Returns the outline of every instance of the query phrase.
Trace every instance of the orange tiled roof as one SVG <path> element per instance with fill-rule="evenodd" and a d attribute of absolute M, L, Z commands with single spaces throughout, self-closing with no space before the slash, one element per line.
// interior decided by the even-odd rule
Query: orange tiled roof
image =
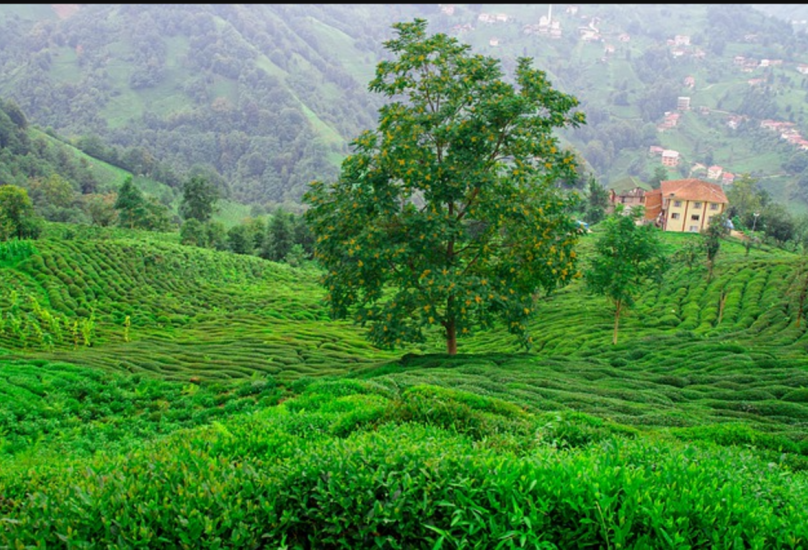
<path fill-rule="evenodd" d="M 728 203 L 727 197 L 720 185 L 693 178 L 688 179 L 661 181 L 661 196 L 668 199 L 672 194 L 677 199 L 683 200 L 719 203 Z"/>

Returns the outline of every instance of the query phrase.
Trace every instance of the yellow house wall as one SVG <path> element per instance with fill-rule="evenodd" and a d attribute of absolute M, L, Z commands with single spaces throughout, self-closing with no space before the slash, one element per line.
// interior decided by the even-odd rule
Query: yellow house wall
<path fill-rule="evenodd" d="M 666 224 L 666 231 L 684 232 L 684 219 L 687 205 L 687 201 L 680 201 L 682 206 L 674 206 L 676 200 L 671 200 L 668 205 L 668 210 L 666 214 L 667 219 Z M 679 219 L 673 219 L 672 215 L 675 213 L 679 213 Z"/>
<path fill-rule="evenodd" d="M 709 226 L 709 217 L 723 213 L 726 205 L 722 203 L 701 202 L 700 207 L 696 208 L 697 201 L 680 200 L 681 206 L 674 206 L 676 199 L 672 199 L 669 203 L 666 215 L 666 231 L 683 232 L 689 232 L 691 224 L 697 226 L 699 233 Z M 693 214 L 699 214 L 699 221 L 690 220 Z M 710 207 L 711 204 L 718 204 L 718 209 L 713 211 Z M 673 213 L 679 213 L 679 219 L 673 219 Z"/>

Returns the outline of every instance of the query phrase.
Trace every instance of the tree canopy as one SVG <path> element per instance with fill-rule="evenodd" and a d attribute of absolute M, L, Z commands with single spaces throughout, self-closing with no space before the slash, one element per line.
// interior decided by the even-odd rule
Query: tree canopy
<path fill-rule="evenodd" d="M 549 292 L 570 282 L 578 273 L 574 248 L 579 236 L 579 226 L 568 213 L 569 199 L 555 183 L 575 179 L 576 161 L 573 153 L 561 149 L 553 129 L 578 126 L 586 121 L 576 98 L 553 89 L 544 72 L 533 68 L 531 58 L 518 58 L 514 83 L 506 82 L 498 59 L 469 53 L 471 48 L 444 34 L 427 35 L 425 20 L 393 24 L 397 36 L 383 44 L 394 58 L 379 63 L 369 89 L 389 99 L 380 110 L 377 129 L 364 132 L 352 142 L 353 153 L 343 161 L 339 178 L 335 183 L 315 181 L 303 199 L 311 206 L 305 216 L 316 238 L 316 257 L 326 271 L 323 279 L 332 316 L 369 324 L 369 339 L 384 348 L 394 348 L 405 342 L 423 342 L 431 326 L 443 331 L 449 355 L 457 352 L 457 337 L 500 320 L 528 346 L 527 324 L 537 290 Z"/>
<path fill-rule="evenodd" d="M 37 238 L 41 230 L 41 220 L 36 214 L 32 203 L 25 189 L 12 185 L 0 185 L 0 241 L 16 238 Z"/>
<path fill-rule="evenodd" d="M 601 223 L 604 228 L 595 245 L 596 252 L 589 267 L 585 272 L 586 285 L 590 292 L 605 296 L 613 303 L 615 310 L 613 338 L 613 344 L 617 343 L 620 317 L 625 309 L 633 305 L 636 296 L 647 281 L 661 276 L 666 264 L 658 229 L 651 224 L 641 225 L 636 224 L 642 216 L 642 208 L 635 208 L 625 215 L 621 204 L 614 212 Z"/>
<path fill-rule="evenodd" d="M 217 203 L 219 199 L 219 192 L 206 178 L 199 176 L 192 176 L 183 184 L 182 191 L 183 195 L 179 210 L 180 215 L 185 219 L 196 219 L 203 223 L 209 221 L 217 209 Z"/>

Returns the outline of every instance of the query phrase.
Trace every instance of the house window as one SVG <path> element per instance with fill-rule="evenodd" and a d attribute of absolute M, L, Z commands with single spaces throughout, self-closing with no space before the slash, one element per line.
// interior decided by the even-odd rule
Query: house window
<path fill-rule="evenodd" d="M 681 201 L 677 200 L 675 201 L 674 202 L 674 207 L 681 207 L 682 203 Z"/>
<path fill-rule="evenodd" d="M 702 203 L 700 202 L 695 202 L 694 204 L 694 208 L 700 208 L 702 207 Z"/>
<path fill-rule="evenodd" d="M 680 219 L 680 213 L 676 212 L 672 213 L 671 214 L 671 219 L 678 220 L 676 219 Z"/>
<path fill-rule="evenodd" d="M 699 232 L 699 227 L 696 225 L 692 225 L 689 227 L 689 231 L 692 232 Z"/>
<path fill-rule="evenodd" d="M 710 205 L 710 209 L 713 210 L 718 210 L 719 205 L 717 204 L 719 203 L 711 203 Z"/>
<path fill-rule="evenodd" d="M 692 216 L 691 214 L 691 220 L 694 221 L 699 221 L 700 217 L 701 216 L 697 214 L 693 214 Z"/>

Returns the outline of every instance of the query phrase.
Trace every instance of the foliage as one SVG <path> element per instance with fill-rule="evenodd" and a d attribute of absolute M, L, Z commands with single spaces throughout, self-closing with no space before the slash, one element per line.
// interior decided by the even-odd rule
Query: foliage
<path fill-rule="evenodd" d="M 715 261 L 721 246 L 721 239 L 725 237 L 729 234 L 729 229 L 727 223 L 727 218 L 725 214 L 723 214 L 712 217 L 708 226 L 704 231 L 704 245 L 707 259 L 708 269 L 708 282 L 712 277 Z"/>
<path fill-rule="evenodd" d="M 653 174 L 650 179 L 649 182 L 652 188 L 656 189 L 660 188 L 661 182 L 669 179 L 668 170 L 663 166 L 657 166 L 654 170 Z"/>
<path fill-rule="evenodd" d="M 326 270 L 324 282 L 332 315 L 370 324 L 370 339 L 387 348 L 425 340 L 425 331 L 437 325 L 443 329 L 449 354 L 456 353 L 457 333 L 468 334 L 477 326 L 489 326 L 496 317 L 504 320 L 508 329 L 528 342 L 526 322 L 531 313 L 533 294 L 540 289 L 551 291 L 570 282 L 576 274 L 574 245 L 578 237 L 577 223 L 566 213 L 567 201 L 553 185 L 560 178 L 574 178 L 574 156 L 561 150 L 551 130 L 584 123 L 583 114 L 572 111 L 578 100 L 553 89 L 542 71 L 534 70 L 526 57 L 517 61 L 516 87 L 503 81 L 498 59 L 469 54 L 469 47 L 444 34 L 426 35 L 426 21 L 418 20 L 393 25 L 398 37 L 384 43 L 395 59 L 379 63 L 369 89 L 393 100 L 380 110 L 378 129 L 361 134 L 353 143 L 355 153 L 344 160 L 339 180 L 331 185 L 316 181 L 304 198 L 312 207 L 305 215 L 317 239 L 317 258 Z"/>
<path fill-rule="evenodd" d="M 38 237 L 41 230 L 41 221 L 36 214 L 32 203 L 25 189 L 12 185 L 0 185 L 0 242 L 14 238 L 21 239 Z"/>
<path fill-rule="evenodd" d="M 182 201 L 179 208 L 180 216 L 184 219 L 196 219 L 203 223 L 209 221 L 216 210 L 216 204 L 219 198 L 219 192 L 211 183 L 202 177 L 198 176 L 190 177 L 183 185 L 182 190 Z"/>
<path fill-rule="evenodd" d="M 95 194 L 83 195 L 82 199 L 84 204 L 84 209 L 88 214 L 93 225 L 97 225 L 101 227 L 105 227 L 113 225 L 117 220 L 118 213 L 114 206 L 118 195 L 111 194 Z"/>
<path fill-rule="evenodd" d="M 666 263 L 665 257 L 658 234 L 659 230 L 651 224 L 638 225 L 642 218 L 642 209 L 635 209 L 625 214 L 619 204 L 614 213 L 605 220 L 603 231 L 595 245 L 596 253 L 591 259 L 591 267 L 585 271 L 585 279 L 587 287 L 592 293 L 606 296 L 613 304 L 615 309 L 614 322 L 613 344 L 617 344 L 619 319 L 624 310 L 632 306 L 636 297 L 646 282 L 660 279 Z"/>
<path fill-rule="evenodd" d="M 593 225 L 601 221 L 605 216 L 606 209 L 609 205 L 609 191 L 603 186 L 591 175 L 587 184 L 587 190 L 586 209 L 584 217 L 585 221 Z"/>
<path fill-rule="evenodd" d="M 168 208 L 153 197 L 146 197 L 134 182 L 132 177 L 128 175 L 118 192 L 114 207 L 118 212 L 118 223 L 121 227 L 144 229 L 154 231 L 168 231 L 171 227 L 171 221 L 169 215 Z"/>
<path fill-rule="evenodd" d="M 753 230 L 753 226 L 757 224 L 757 218 L 762 210 L 766 200 L 758 184 L 759 179 L 752 177 L 750 174 L 746 173 L 735 179 L 732 185 L 728 187 L 726 193 L 729 203 L 728 216 L 732 219 L 739 218 L 744 228 Z M 742 229 L 741 226 L 736 229 Z"/>
<path fill-rule="evenodd" d="M 701 240 L 690 240 L 684 244 L 675 252 L 673 259 L 678 262 L 686 266 L 687 268 L 692 270 L 697 264 L 703 252 L 704 244 Z"/>
<path fill-rule="evenodd" d="M 237 254 L 251 254 L 253 251 L 253 241 L 246 225 L 237 225 L 230 228 L 227 233 L 228 248 L 233 252 Z"/>
<path fill-rule="evenodd" d="M 38 468 L 19 466 L 3 469 L 0 479 L 6 528 L 0 532 L 0 545 L 58 546 L 65 538 L 73 544 L 140 545 L 156 548 L 328 547 L 333 548 L 386 547 L 396 548 L 489 547 L 494 540 L 506 547 L 560 548 L 573 547 L 614 547 L 721 546 L 730 539 L 745 547 L 794 548 L 808 536 L 808 516 L 802 502 L 806 478 L 754 456 L 747 450 L 681 443 L 669 438 L 633 438 L 585 416 L 531 417 L 486 398 L 425 386 L 398 395 L 369 382 L 358 384 L 323 384 L 279 406 L 254 414 L 241 413 L 206 426 L 172 434 L 118 456 L 103 454 L 70 462 L 41 459 Z M 158 391 L 170 395 L 174 389 L 132 379 L 119 381 L 118 396 L 145 391 L 155 397 L 137 401 L 154 406 L 155 417 L 177 413 L 167 399 L 162 406 Z M 181 399 L 193 412 L 213 392 L 200 388 Z M 87 399 L 95 394 L 97 378 L 86 387 Z M 138 418 L 140 430 L 152 426 Z M 70 384 L 65 394 L 80 389 Z"/>
<path fill-rule="evenodd" d="M 291 215 L 282 209 L 278 209 L 272 217 L 267 226 L 267 233 L 260 254 L 261 257 L 274 261 L 283 261 L 289 253 L 294 243 L 293 238 L 293 234 L 292 219 Z"/>
<path fill-rule="evenodd" d="M 204 223 L 195 218 L 190 218 L 185 220 L 180 229 L 180 242 L 183 244 L 200 247 L 208 247 L 208 241 L 207 234 Z"/>
<path fill-rule="evenodd" d="M 118 192 L 114 207 L 118 212 L 119 225 L 130 228 L 139 227 L 139 223 L 143 216 L 145 199 L 142 193 L 134 183 L 132 176 L 126 178 Z"/>

